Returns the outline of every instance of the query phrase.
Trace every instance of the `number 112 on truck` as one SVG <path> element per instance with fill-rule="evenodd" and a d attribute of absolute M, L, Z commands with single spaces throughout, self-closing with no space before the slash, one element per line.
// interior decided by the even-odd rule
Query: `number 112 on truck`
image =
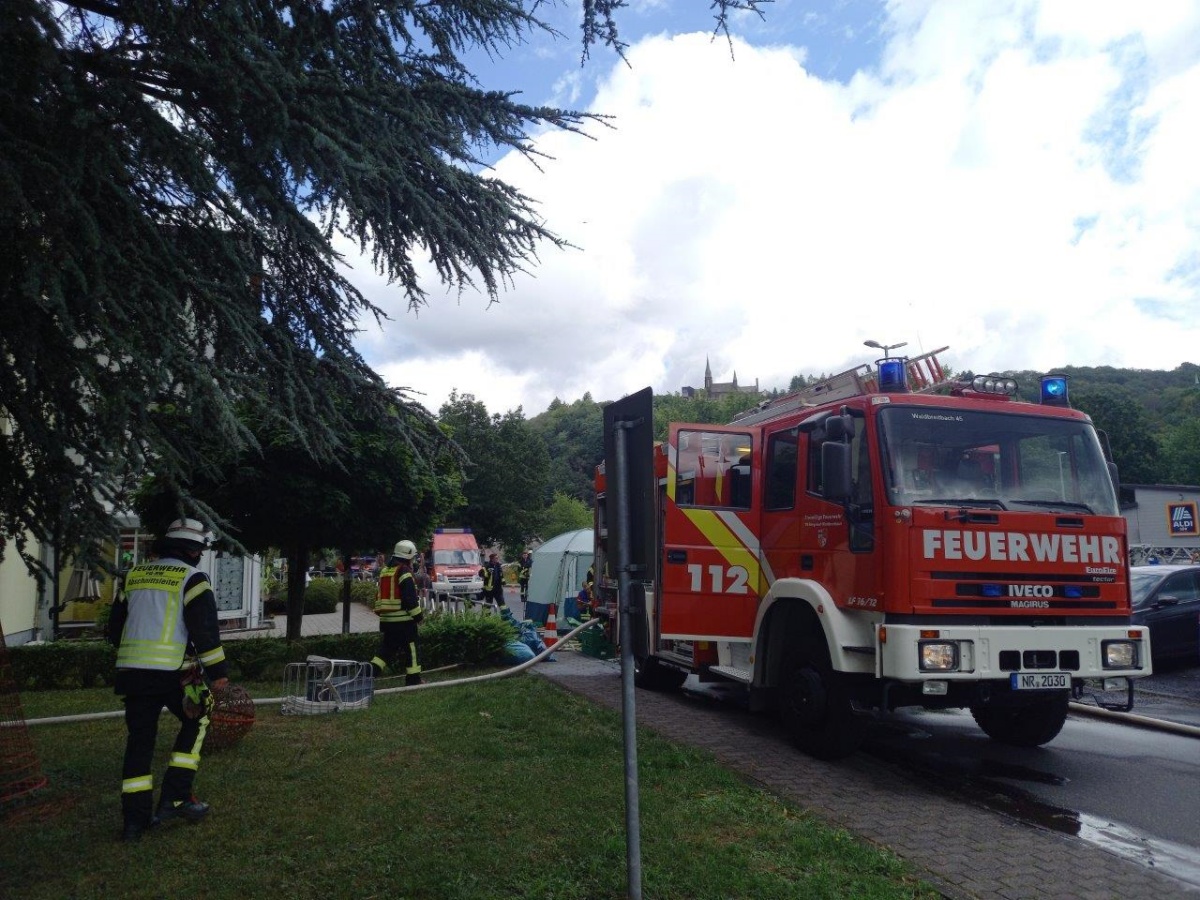
<path fill-rule="evenodd" d="M 864 717 L 906 707 L 969 709 L 979 727 L 995 741 L 1018 746 L 1045 745 L 1062 730 L 1070 700 L 1094 695 L 1109 708 L 1129 710 L 1133 702 L 1133 680 L 1151 674 L 1148 630 L 1131 624 L 1126 524 L 1118 509 L 1116 473 L 1088 416 L 1070 407 L 1065 375 L 1042 377 L 1038 402 L 1018 401 L 1015 381 L 998 375 L 951 381 L 936 358 L 946 348 L 912 359 L 886 358 L 756 406 L 727 425 L 671 423 L 662 439 L 628 464 L 631 528 L 644 536 L 645 560 L 631 568 L 630 625 L 635 667 L 635 682 L 643 688 L 678 688 L 689 675 L 746 685 L 752 710 L 774 711 L 797 746 L 822 759 L 854 753 L 864 737 Z M 614 509 L 609 503 L 607 459 L 596 474 L 596 574 L 600 603 L 618 608 Z M 648 388 L 606 408 L 606 420 L 651 418 Z"/>

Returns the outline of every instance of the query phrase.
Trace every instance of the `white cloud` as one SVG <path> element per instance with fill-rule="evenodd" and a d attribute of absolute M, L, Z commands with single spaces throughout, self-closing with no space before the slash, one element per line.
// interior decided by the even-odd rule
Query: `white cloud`
<path fill-rule="evenodd" d="M 890 3 L 889 41 L 879 66 L 840 85 L 805 72 L 803 47 L 730 47 L 706 33 L 644 39 L 602 79 L 588 109 L 616 116 L 616 130 L 593 129 L 598 141 L 556 132 L 539 137 L 539 147 L 555 158 L 538 171 L 517 156 L 500 161 L 496 173 L 539 200 L 549 223 L 580 250 L 544 251 L 541 264 L 490 308 L 476 295 L 435 299 L 418 317 L 404 312 L 378 279 L 358 277 L 363 290 L 395 316 L 383 332 L 367 331 L 361 344 L 370 361 L 394 384 L 416 387 L 435 411 L 452 388 L 476 395 L 495 413 L 522 405 L 533 416 L 555 397 L 613 399 L 649 384 L 659 393 L 701 383 L 706 356 L 717 379 L 784 387 L 793 374 L 838 371 L 868 359 L 862 340 L 907 341 L 911 352 L 950 344 L 949 364 L 978 371 L 1098 364 L 1166 369 L 1200 358 L 1200 176 L 1194 161 L 1200 154 L 1200 9 L 1191 3 L 927 1 Z"/>

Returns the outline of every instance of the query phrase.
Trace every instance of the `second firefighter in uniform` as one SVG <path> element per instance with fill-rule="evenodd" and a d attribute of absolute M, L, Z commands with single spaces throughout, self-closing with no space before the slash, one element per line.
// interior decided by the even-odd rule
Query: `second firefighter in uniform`
<path fill-rule="evenodd" d="M 378 656 L 370 660 L 377 676 L 392 670 L 404 670 L 406 685 L 422 684 L 419 651 L 419 624 L 423 615 L 412 570 L 412 562 L 418 552 L 412 541 L 402 540 L 396 544 L 392 555 L 380 574 L 378 596 L 374 609 L 379 617 L 382 645 Z"/>

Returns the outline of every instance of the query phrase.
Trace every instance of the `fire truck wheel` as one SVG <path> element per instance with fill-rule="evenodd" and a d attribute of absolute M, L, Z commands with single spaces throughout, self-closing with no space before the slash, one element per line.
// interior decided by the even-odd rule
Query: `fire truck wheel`
<path fill-rule="evenodd" d="M 1062 691 L 1035 702 L 1014 706 L 1005 705 L 999 706 L 977 704 L 970 708 L 973 716 L 980 728 L 992 739 L 1003 744 L 1021 747 L 1035 747 L 1049 742 L 1059 734 L 1067 717 L 1069 697 L 1068 692 Z"/>
<path fill-rule="evenodd" d="M 779 693 L 779 707 L 781 720 L 791 740 L 804 752 L 819 759 L 832 760 L 846 757 L 857 751 L 864 737 L 864 727 L 854 711 L 847 679 L 831 669 L 827 649 L 818 641 L 807 641 L 784 660 Z"/>
<path fill-rule="evenodd" d="M 682 686 L 687 677 L 687 672 L 662 664 L 652 657 L 635 657 L 634 664 L 634 682 L 637 687 L 650 690 L 668 691 L 676 690 Z"/>

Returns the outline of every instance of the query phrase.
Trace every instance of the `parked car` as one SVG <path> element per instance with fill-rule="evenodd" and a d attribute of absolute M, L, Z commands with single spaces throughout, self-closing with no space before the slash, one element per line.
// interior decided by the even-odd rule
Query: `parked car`
<path fill-rule="evenodd" d="M 1194 659 L 1200 656 L 1200 565 L 1146 565 L 1132 567 L 1132 573 L 1133 624 L 1146 625 L 1150 630 L 1153 662 L 1178 659 Z"/>

